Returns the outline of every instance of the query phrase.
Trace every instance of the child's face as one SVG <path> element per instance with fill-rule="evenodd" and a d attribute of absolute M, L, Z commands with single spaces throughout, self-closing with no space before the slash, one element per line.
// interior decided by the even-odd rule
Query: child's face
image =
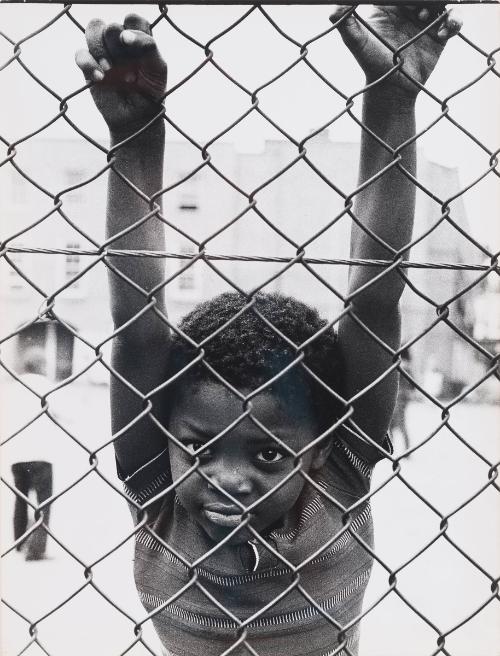
<path fill-rule="evenodd" d="M 200 468 L 206 475 L 245 507 L 252 505 L 280 482 L 292 471 L 294 458 L 249 419 L 245 418 L 205 451 L 199 454 Z M 218 383 L 204 382 L 190 387 L 182 392 L 170 417 L 169 430 L 191 453 L 225 429 L 243 413 L 242 402 Z M 220 540 L 239 524 L 240 509 L 197 473 L 193 473 L 177 487 L 177 496 L 184 507 L 214 541 Z M 319 435 L 311 412 L 305 409 L 303 414 L 288 412 L 282 401 L 269 392 L 252 399 L 252 414 L 270 431 L 297 453 Z M 274 526 L 295 503 L 304 485 L 304 479 L 297 473 L 269 498 L 252 511 L 251 524 L 259 533 Z M 192 466 L 193 458 L 171 442 L 170 457 L 173 480 L 177 480 Z M 328 447 L 314 447 L 303 456 L 303 470 L 307 472 L 324 464 L 329 452 Z M 231 539 L 232 544 L 244 542 L 253 536 L 244 528 Z"/>

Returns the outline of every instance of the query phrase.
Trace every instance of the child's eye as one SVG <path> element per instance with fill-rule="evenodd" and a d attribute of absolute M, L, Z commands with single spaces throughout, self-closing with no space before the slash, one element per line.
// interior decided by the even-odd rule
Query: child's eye
<path fill-rule="evenodd" d="M 197 451 L 202 447 L 204 443 L 200 441 L 193 440 L 191 441 L 187 441 L 183 443 L 184 446 L 191 455 L 194 455 L 196 451 Z M 207 449 L 198 455 L 202 458 L 210 455 L 210 451 L 211 450 Z"/>
<path fill-rule="evenodd" d="M 271 447 L 261 450 L 257 455 L 257 460 L 267 463 L 275 463 L 281 461 L 285 457 L 283 453 L 277 449 Z"/>

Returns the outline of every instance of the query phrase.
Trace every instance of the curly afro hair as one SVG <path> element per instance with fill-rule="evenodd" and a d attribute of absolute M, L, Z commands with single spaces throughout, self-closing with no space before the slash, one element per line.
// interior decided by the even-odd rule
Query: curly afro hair
<path fill-rule="evenodd" d="M 344 376 L 344 364 L 335 332 L 332 327 L 325 328 L 327 321 L 321 318 L 316 310 L 294 298 L 276 293 L 257 293 L 253 305 L 231 321 L 250 301 L 243 295 L 235 292 L 226 292 L 200 304 L 180 321 L 179 329 L 198 345 L 203 341 L 204 359 L 220 375 L 239 391 L 254 390 L 267 382 L 297 358 L 299 351 L 286 341 L 288 339 L 297 347 L 317 335 L 304 349 L 303 363 L 327 385 L 337 393 L 342 395 Z M 268 390 L 277 394 L 296 411 L 308 404 L 323 431 L 342 413 L 343 405 L 308 373 L 299 363 L 271 385 Z M 193 360 L 200 352 L 180 336 L 175 333 L 172 345 L 171 376 Z M 202 363 L 198 363 L 181 376 L 174 389 L 205 380 L 214 381 L 214 376 Z M 259 315 L 272 324 L 274 330 Z"/>

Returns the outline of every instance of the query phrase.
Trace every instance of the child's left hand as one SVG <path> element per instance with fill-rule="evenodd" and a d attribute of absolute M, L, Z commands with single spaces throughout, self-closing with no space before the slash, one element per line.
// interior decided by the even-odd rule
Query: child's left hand
<path fill-rule="evenodd" d="M 366 22 L 395 50 L 416 36 L 435 19 L 445 5 L 436 3 L 414 6 L 377 6 Z M 440 21 L 428 31 L 401 52 L 404 70 L 420 84 L 425 84 L 436 64 L 449 38 L 458 33 L 461 27 L 461 20 L 450 10 L 443 13 Z M 393 53 L 352 14 L 339 24 L 338 29 L 344 41 L 355 57 L 365 73 L 368 84 L 377 80 L 394 66 Z M 415 97 L 419 91 L 419 87 L 397 70 L 381 84 L 410 97 Z M 348 6 L 337 6 L 330 18 L 331 22 L 336 22 L 352 8 Z"/>

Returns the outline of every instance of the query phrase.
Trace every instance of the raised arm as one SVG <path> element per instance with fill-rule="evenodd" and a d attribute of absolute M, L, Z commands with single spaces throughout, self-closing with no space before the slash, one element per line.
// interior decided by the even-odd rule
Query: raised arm
<path fill-rule="evenodd" d="M 350 268 L 348 293 L 351 298 L 351 312 L 390 349 L 385 349 L 349 315 L 343 318 L 339 327 L 339 338 L 346 360 L 346 396 L 351 398 L 369 387 L 355 402 L 354 422 L 372 439 L 382 443 L 390 423 L 397 394 L 397 374 L 384 375 L 393 363 L 392 351 L 399 349 L 401 332 L 399 302 L 404 286 L 404 279 L 394 270 L 382 275 L 379 280 L 370 284 L 385 269 L 354 265 Z M 367 84 L 382 80 L 363 94 L 363 124 L 389 147 L 387 148 L 363 129 L 361 143 L 359 185 L 369 181 L 397 158 L 407 172 L 414 176 L 416 172 L 416 148 L 411 140 L 415 133 L 415 102 L 419 87 L 401 73 L 395 72 L 385 79 L 380 80 L 393 66 L 393 52 L 354 17 L 350 16 L 338 27 L 343 39 L 365 72 Z M 390 260 L 411 241 L 415 204 L 415 186 L 399 169 L 392 167 L 356 195 L 351 240 L 351 258 Z M 376 7 L 368 23 L 393 49 L 400 47 L 418 34 L 438 16 L 437 7 L 444 9 L 442 4 L 414 7 Z M 448 39 L 460 30 L 460 21 L 445 13 L 433 28 L 400 53 L 404 61 L 403 70 L 423 85 L 432 71 Z M 351 8 L 338 6 L 331 20 L 335 22 Z M 393 151 L 409 141 L 400 152 Z"/>
<path fill-rule="evenodd" d="M 114 24 L 106 25 L 100 20 L 92 20 L 86 29 L 87 49 L 77 51 L 76 60 L 86 79 L 93 82 L 92 95 L 109 128 L 112 149 L 161 114 L 161 101 L 166 85 L 167 68 L 150 33 L 149 23 L 137 15 L 128 15 L 122 25 Z M 168 326 L 150 308 L 135 319 L 147 305 L 146 294 L 163 281 L 164 275 L 163 261 L 157 258 L 116 256 L 109 259 L 110 264 L 134 284 L 126 281 L 113 271 L 109 270 L 109 285 L 112 316 L 115 330 L 124 327 L 112 341 L 112 365 L 115 371 L 141 394 L 146 394 L 164 381 L 170 338 Z M 124 176 L 148 198 L 162 188 L 164 148 L 164 122 L 160 115 L 143 133 L 115 151 L 113 167 L 109 174 L 106 234 L 108 239 L 120 235 L 109 244 L 110 248 L 126 250 L 156 250 L 164 248 L 164 232 L 161 220 L 154 216 L 141 223 L 142 218 L 150 211 L 149 203 L 120 178 L 117 172 Z M 157 454 L 167 444 L 161 432 L 147 416 L 131 425 L 114 443 L 118 462 L 124 475 L 129 475 Z M 113 435 L 133 422 L 145 409 L 142 398 L 116 377 L 111 376 L 111 409 Z M 157 310 L 166 313 L 163 290 L 155 294 Z M 121 235 L 136 223 L 137 227 Z"/>

